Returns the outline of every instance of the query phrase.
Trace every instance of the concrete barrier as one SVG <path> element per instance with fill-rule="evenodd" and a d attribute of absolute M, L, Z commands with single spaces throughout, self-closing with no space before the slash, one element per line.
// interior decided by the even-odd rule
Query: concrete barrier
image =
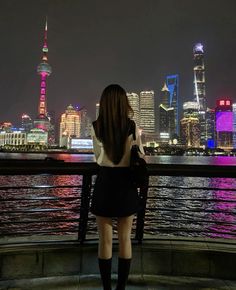
<path fill-rule="evenodd" d="M 131 268 L 131 274 L 156 275 L 190 276 L 226 279 L 236 280 L 236 242 L 214 242 L 211 240 L 196 241 L 196 239 L 178 239 L 169 240 L 146 240 L 141 244 L 133 244 L 133 258 Z M 1 246 L 0 251 L 0 280 L 4 281 L 18 279 L 25 279 L 60 276 L 99 274 L 97 262 L 97 241 L 89 241 L 82 245 L 75 242 L 27 244 Z M 113 273 L 117 273 L 117 245 L 115 243 L 112 269 Z"/>

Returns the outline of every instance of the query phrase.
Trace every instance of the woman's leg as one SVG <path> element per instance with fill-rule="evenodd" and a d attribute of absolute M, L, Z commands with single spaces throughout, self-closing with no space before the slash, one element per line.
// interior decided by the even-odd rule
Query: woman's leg
<path fill-rule="evenodd" d="M 104 217 L 96 216 L 97 225 L 98 227 L 99 239 L 98 254 L 98 258 L 99 268 L 103 285 L 103 289 L 106 290 L 111 290 L 111 273 L 112 251 L 112 220 L 113 219 Z"/>
<path fill-rule="evenodd" d="M 119 249 L 118 270 L 118 281 L 117 285 L 116 290 L 124 290 L 128 279 L 130 268 L 130 266 L 132 255 L 131 232 L 134 215 L 128 217 L 118 218 L 118 229 Z"/>
<path fill-rule="evenodd" d="M 97 225 L 98 229 L 99 238 L 98 257 L 102 259 L 110 259 L 112 256 L 112 219 L 107 217 L 104 217 L 96 216 Z"/>
<path fill-rule="evenodd" d="M 119 256 L 120 258 L 131 259 L 132 257 L 132 252 L 131 237 L 131 233 L 134 216 L 132 214 L 131 216 L 118 218 L 117 230 L 118 230 L 119 250 Z"/>

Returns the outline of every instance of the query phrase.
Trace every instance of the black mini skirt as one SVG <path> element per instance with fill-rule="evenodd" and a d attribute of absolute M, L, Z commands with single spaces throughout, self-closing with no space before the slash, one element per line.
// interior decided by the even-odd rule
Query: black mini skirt
<path fill-rule="evenodd" d="M 92 196 L 91 211 L 94 215 L 106 217 L 124 217 L 129 216 L 137 212 L 139 208 L 139 198 L 137 188 L 136 188 L 132 179 L 129 167 L 100 167 L 98 175 L 97 175 Z"/>

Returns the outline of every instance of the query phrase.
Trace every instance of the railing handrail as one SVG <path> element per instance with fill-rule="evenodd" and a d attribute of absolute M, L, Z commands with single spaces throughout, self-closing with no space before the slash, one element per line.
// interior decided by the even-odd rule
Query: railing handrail
<path fill-rule="evenodd" d="M 86 233 L 88 221 L 89 204 L 92 184 L 92 176 L 98 172 L 99 166 L 94 162 L 65 162 L 62 160 L 48 159 L 42 160 L 16 160 L 12 159 L 8 160 L 0 160 L 0 175 L 31 175 L 42 174 L 65 175 L 82 175 L 82 185 L 80 185 L 81 191 L 81 202 L 79 222 L 79 240 L 82 244 L 86 238 Z M 148 172 L 150 176 L 160 175 L 165 176 L 181 176 L 212 177 L 229 177 L 236 178 L 236 166 L 232 165 L 226 165 L 222 166 L 218 165 L 179 164 L 152 164 L 148 163 Z M 135 239 L 140 242 L 143 240 L 144 224 L 148 187 L 147 185 L 140 189 L 141 203 L 141 208 L 137 215 Z"/>
<path fill-rule="evenodd" d="M 44 174 L 64 175 L 68 174 L 73 175 L 82 175 L 86 174 L 93 175 L 98 172 L 98 165 L 94 162 L 65 162 L 62 160 L 50 159 L 40 160 L 30 160 L 8 159 L 4 159 L 0 160 L 0 175 L 28 175 L 41 174 L 46 173 Z M 206 177 L 229 177 L 236 178 L 236 165 L 214 165 L 192 164 L 160 164 L 148 163 L 147 166 L 149 175 L 156 176 L 158 175 L 163 176 L 173 176 Z"/>

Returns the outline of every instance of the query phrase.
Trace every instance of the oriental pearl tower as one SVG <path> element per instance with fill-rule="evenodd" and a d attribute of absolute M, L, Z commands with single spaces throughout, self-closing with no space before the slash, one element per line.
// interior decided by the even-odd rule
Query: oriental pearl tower
<path fill-rule="evenodd" d="M 47 53 L 48 55 L 47 34 L 47 21 L 46 19 L 44 34 L 44 42 L 42 50 L 43 54 L 42 55 L 42 60 L 40 64 L 39 64 L 37 68 L 37 72 L 40 76 L 40 95 L 38 109 L 38 115 L 35 121 L 34 122 L 35 128 L 41 129 L 47 132 L 49 131 L 50 125 L 50 121 L 47 115 L 47 104 L 46 100 L 47 82 L 47 77 L 51 74 L 52 70 L 50 65 L 48 63 L 48 58 Z"/>

